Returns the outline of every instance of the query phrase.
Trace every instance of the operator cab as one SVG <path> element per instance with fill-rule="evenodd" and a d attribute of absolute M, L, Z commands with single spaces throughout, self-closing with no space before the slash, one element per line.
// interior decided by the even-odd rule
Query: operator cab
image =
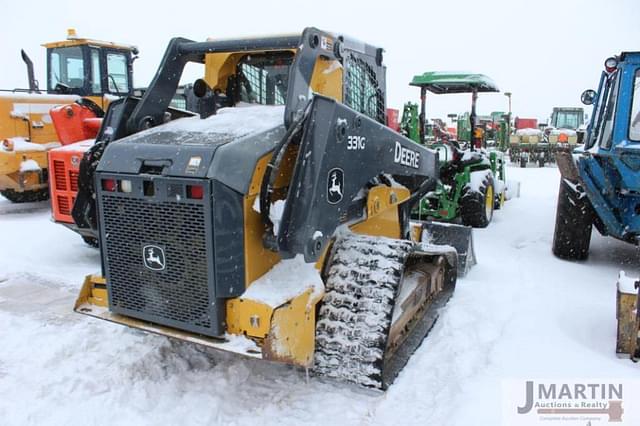
<path fill-rule="evenodd" d="M 120 45 L 114 43 L 78 38 L 74 30 L 69 30 L 67 40 L 43 44 L 47 49 L 47 91 L 51 93 L 72 94 L 83 96 L 101 96 L 105 94 L 110 94 L 116 96 L 124 96 L 131 95 L 133 91 L 133 69 L 132 64 L 138 51 L 134 46 Z"/>

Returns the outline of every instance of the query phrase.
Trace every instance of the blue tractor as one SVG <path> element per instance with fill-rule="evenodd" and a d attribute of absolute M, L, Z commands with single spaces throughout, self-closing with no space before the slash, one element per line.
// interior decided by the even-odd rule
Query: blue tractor
<path fill-rule="evenodd" d="M 572 260 L 587 259 L 593 225 L 603 235 L 636 244 L 640 241 L 640 52 L 624 52 L 617 56 L 608 58 L 601 76 L 598 91 L 586 90 L 580 98 L 585 105 L 593 105 L 593 113 L 585 136 L 584 145 L 571 152 L 559 152 L 556 159 L 562 176 L 559 190 L 553 246 L 553 253 L 560 258 Z"/>

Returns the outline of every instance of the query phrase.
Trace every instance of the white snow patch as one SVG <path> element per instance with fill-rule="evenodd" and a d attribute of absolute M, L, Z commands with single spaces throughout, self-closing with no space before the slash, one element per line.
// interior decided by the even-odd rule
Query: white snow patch
<path fill-rule="evenodd" d="M 483 187 L 484 180 L 488 175 L 492 175 L 492 172 L 489 170 L 484 170 L 480 171 L 470 172 L 470 181 L 466 186 L 473 192 L 481 192 L 480 188 Z"/>
<path fill-rule="evenodd" d="M 315 268 L 314 263 L 306 263 L 302 255 L 299 255 L 292 259 L 286 259 L 281 261 L 277 264 L 267 273 L 252 283 L 242 295 L 241 299 L 248 299 L 265 304 L 274 308 L 283 304 L 310 289 L 313 289 L 312 296 L 321 295 L 324 291 L 324 285 L 317 269 Z"/>
<path fill-rule="evenodd" d="M 272 223 L 273 223 L 273 227 L 274 235 L 278 235 L 280 223 L 282 218 L 283 213 L 285 204 L 285 200 L 276 200 L 271 206 L 269 210 L 269 217 Z"/>
<path fill-rule="evenodd" d="M 20 172 L 24 173 L 25 172 L 31 172 L 40 171 L 41 169 L 37 162 L 35 160 L 31 159 L 27 159 L 27 160 L 22 161 L 20 165 Z"/>
<path fill-rule="evenodd" d="M 550 131 L 550 134 L 553 135 L 557 135 L 564 134 L 568 136 L 576 136 L 577 134 L 577 132 L 576 131 L 571 129 L 560 128 L 558 129 L 554 129 Z"/>
<path fill-rule="evenodd" d="M 39 143 L 34 143 L 30 142 L 26 139 L 21 137 L 13 137 L 8 139 L 13 143 L 13 149 L 11 150 L 6 149 L 3 144 L 0 144 L 0 150 L 8 152 L 20 152 L 37 151 L 39 152 L 62 146 L 59 142 Z"/>
<path fill-rule="evenodd" d="M 523 128 L 525 129 L 521 129 L 517 130 L 515 134 L 518 136 L 542 136 L 542 132 L 538 129 L 530 128 Z"/>
<path fill-rule="evenodd" d="M 90 148 L 95 143 L 95 139 L 87 139 L 70 144 L 62 146 L 56 149 L 56 151 L 75 151 L 84 152 Z"/>
<path fill-rule="evenodd" d="M 629 294 L 637 294 L 638 290 L 636 287 L 636 283 L 640 279 L 637 277 L 632 277 L 626 275 L 625 271 L 621 270 L 618 276 L 617 286 L 618 290 L 622 293 Z"/>
<path fill-rule="evenodd" d="M 204 119 L 197 116 L 177 119 L 163 125 L 152 128 L 144 132 L 137 133 L 141 135 L 162 131 L 178 131 L 204 133 L 227 134 L 235 137 L 239 137 L 268 130 L 284 122 L 284 106 L 274 106 L 253 105 L 247 106 L 222 108 L 216 114 Z"/>

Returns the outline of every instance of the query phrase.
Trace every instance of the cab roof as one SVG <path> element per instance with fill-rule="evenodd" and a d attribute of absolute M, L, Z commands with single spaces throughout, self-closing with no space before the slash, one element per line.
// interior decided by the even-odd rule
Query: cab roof
<path fill-rule="evenodd" d="M 461 72 L 435 71 L 431 71 L 413 77 L 410 85 L 414 86 L 423 87 L 432 92 L 437 94 L 458 93 L 469 93 L 475 90 L 478 92 L 499 92 L 499 89 L 494 81 L 490 78 L 482 74 L 476 74 Z"/>
<path fill-rule="evenodd" d="M 135 46 L 126 44 L 103 41 L 86 38 L 78 37 L 74 29 L 68 29 L 67 34 L 67 40 L 45 43 L 41 45 L 46 48 L 56 48 L 89 45 L 99 47 L 109 48 L 132 51 L 135 55 L 139 49 Z"/>

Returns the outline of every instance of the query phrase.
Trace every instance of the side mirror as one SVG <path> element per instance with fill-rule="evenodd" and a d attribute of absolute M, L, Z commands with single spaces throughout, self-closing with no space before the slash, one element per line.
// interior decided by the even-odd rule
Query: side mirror
<path fill-rule="evenodd" d="M 581 102 L 585 105 L 591 105 L 593 104 L 596 97 L 596 93 L 593 89 L 588 89 L 583 92 L 581 96 Z"/>

